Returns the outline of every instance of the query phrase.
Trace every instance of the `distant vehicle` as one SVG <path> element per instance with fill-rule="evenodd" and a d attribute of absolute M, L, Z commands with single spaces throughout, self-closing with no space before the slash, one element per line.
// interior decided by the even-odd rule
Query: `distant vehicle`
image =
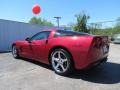
<path fill-rule="evenodd" d="M 111 40 L 112 42 L 117 44 L 118 42 L 120 45 L 120 34 L 116 34 L 112 36 Z"/>
<path fill-rule="evenodd" d="M 52 30 L 42 31 L 33 36 L 34 37 L 27 38 L 23 41 L 16 41 L 12 46 L 12 53 L 14 58 L 24 57 L 27 58 L 35 60 L 48 64 L 50 64 L 55 72 L 58 74 L 62 75 L 66 75 L 70 73 L 74 68 L 77 69 L 85 69 L 95 65 L 104 62 L 102 61 L 107 61 L 108 54 L 109 50 L 109 46 L 108 37 L 106 36 L 93 36 L 86 33 L 63 30 L 59 30 L 53 29 Z"/>

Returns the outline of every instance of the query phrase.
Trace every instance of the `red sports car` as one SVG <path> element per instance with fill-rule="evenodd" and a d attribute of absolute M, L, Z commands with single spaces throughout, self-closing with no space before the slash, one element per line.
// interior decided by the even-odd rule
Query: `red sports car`
<path fill-rule="evenodd" d="M 46 64 L 50 64 L 55 72 L 58 74 L 62 75 L 66 75 L 72 71 L 74 67 L 74 69 L 85 69 L 92 66 L 100 63 L 107 60 L 109 50 L 109 46 L 108 37 L 106 36 L 94 36 L 86 33 L 70 31 L 66 30 L 60 30 L 54 29 L 50 30 L 42 31 L 27 39 L 23 41 L 16 41 L 12 46 L 12 53 L 14 58 L 18 58 L 22 57 L 31 59 L 39 61 Z"/>

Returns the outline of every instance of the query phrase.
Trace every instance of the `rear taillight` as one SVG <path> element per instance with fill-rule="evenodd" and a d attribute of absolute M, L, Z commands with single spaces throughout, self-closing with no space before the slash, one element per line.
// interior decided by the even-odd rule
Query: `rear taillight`
<path fill-rule="evenodd" d="M 93 47 L 100 48 L 102 45 L 102 38 L 98 37 L 96 37 L 95 39 L 94 37 L 93 46 Z"/>

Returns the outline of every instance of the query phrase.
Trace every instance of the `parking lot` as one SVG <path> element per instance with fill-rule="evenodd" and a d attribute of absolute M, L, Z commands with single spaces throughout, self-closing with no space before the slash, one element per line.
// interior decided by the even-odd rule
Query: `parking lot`
<path fill-rule="evenodd" d="M 108 57 L 108 62 L 97 67 L 89 70 L 87 71 L 75 71 L 74 73 L 67 77 L 56 75 L 51 69 L 48 65 L 42 64 L 40 63 L 27 60 L 18 59 L 18 60 L 13 58 L 11 54 L 12 53 L 0 53 L 0 90 L 120 90 L 120 46 L 118 43 L 117 45 L 111 44 L 110 48 L 109 59 Z"/>

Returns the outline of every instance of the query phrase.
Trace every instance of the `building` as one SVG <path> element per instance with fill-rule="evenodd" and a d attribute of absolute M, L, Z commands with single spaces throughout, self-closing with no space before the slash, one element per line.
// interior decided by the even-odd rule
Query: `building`
<path fill-rule="evenodd" d="M 10 51 L 11 50 L 11 46 L 14 41 L 19 40 L 23 40 L 27 37 L 29 37 L 42 30 L 48 29 L 52 27 L 50 27 L 37 25 L 33 24 L 18 22 L 14 21 L 4 20 L 0 19 L 0 52 Z"/>

